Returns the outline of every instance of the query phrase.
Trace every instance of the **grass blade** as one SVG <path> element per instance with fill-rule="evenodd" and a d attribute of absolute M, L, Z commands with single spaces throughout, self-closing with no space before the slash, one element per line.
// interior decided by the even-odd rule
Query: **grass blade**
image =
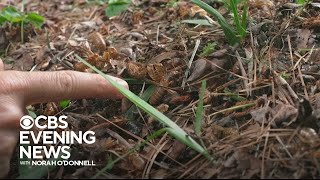
<path fill-rule="evenodd" d="M 247 22 L 247 0 L 244 0 L 244 4 L 243 9 L 242 19 L 241 26 L 243 31 L 242 31 L 240 35 L 242 39 L 246 34 Z"/>
<path fill-rule="evenodd" d="M 198 105 L 196 113 L 195 124 L 195 131 L 196 135 L 200 137 L 201 133 L 201 126 L 203 111 L 204 110 L 203 106 L 203 102 L 204 94 L 206 87 L 206 80 L 203 80 L 202 83 L 200 91 L 200 93 Z"/>
<path fill-rule="evenodd" d="M 141 96 L 141 99 L 145 100 L 143 101 L 148 101 L 154 92 L 154 91 L 156 87 L 157 86 L 152 85 L 150 86 L 149 86 Z M 135 119 L 134 116 L 134 111 L 138 110 L 136 108 L 136 106 L 132 105 L 125 113 L 126 120 L 127 118 L 129 121 L 133 121 Z"/>
<path fill-rule="evenodd" d="M 239 43 L 239 37 L 237 37 L 233 30 L 228 24 L 223 16 L 216 10 L 206 3 L 200 0 L 190 0 L 194 3 L 203 9 L 216 18 L 222 29 L 223 29 L 224 33 L 228 40 L 231 45 L 235 45 L 235 44 Z"/>
<path fill-rule="evenodd" d="M 76 58 L 83 63 L 99 74 L 112 84 L 118 91 L 131 101 L 138 107 L 140 108 L 146 112 L 152 117 L 156 119 L 160 122 L 164 124 L 173 129 L 173 131 L 169 133 L 178 140 L 198 152 L 205 155 L 206 157 L 210 158 L 210 157 L 203 147 L 201 146 L 176 124 L 167 117 L 152 106 L 133 93 L 127 89 L 124 88 L 107 75 L 102 72 L 93 66 L 77 55 L 76 54 Z"/>
<path fill-rule="evenodd" d="M 190 19 L 181 21 L 183 23 L 192 24 L 201 25 L 208 26 L 212 26 L 214 25 L 210 24 L 208 20 L 204 19 Z"/>
<path fill-rule="evenodd" d="M 237 31 L 240 35 L 242 31 L 243 31 L 241 25 L 239 17 L 238 12 L 237 6 L 235 0 L 230 0 L 230 7 L 232 11 L 235 25 L 236 25 Z"/>

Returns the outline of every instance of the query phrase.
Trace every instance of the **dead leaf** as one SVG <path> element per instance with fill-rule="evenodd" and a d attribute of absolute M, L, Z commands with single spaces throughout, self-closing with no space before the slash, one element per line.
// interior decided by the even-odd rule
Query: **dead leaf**
<path fill-rule="evenodd" d="M 309 39 L 310 41 L 311 31 L 308 29 L 299 29 L 297 32 L 297 48 L 302 49 L 308 48 L 308 44 L 310 47 Z"/>
<path fill-rule="evenodd" d="M 128 157 L 128 158 L 130 162 L 130 164 L 134 165 L 133 166 L 132 168 L 132 165 L 130 170 L 132 171 L 137 170 L 143 170 L 145 165 L 145 163 L 144 159 L 142 159 L 138 153 L 131 153 Z"/>
<path fill-rule="evenodd" d="M 151 96 L 149 100 L 150 104 L 155 105 L 159 104 L 161 99 L 165 96 L 167 92 L 166 88 L 158 86 L 154 91 L 154 92 Z M 164 80 L 160 82 L 160 85 L 165 86 L 169 85 L 168 84 L 168 81 L 166 79 L 162 79 Z"/>
<path fill-rule="evenodd" d="M 134 61 L 136 60 L 136 55 L 134 51 L 133 52 L 132 48 L 120 48 L 120 52 L 124 54 L 124 55 L 128 57 Z"/>
<path fill-rule="evenodd" d="M 197 79 L 203 75 L 206 71 L 207 70 L 211 67 L 210 66 L 207 62 L 207 61 L 203 59 L 199 59 L 197 60 L 192 63 L 191 74 L 189 78 L 186 80 L 189 82 L 191 82 Z"/>
<path fill-rule="evenodd" d="M 253 119 L 254 120 L 261 124 L 267 124 L 269 121 L 271 114 L 271 108 L 268 106 L 267 106 L 251 111 L 250 113 Z"/>
<path fill-rule="evenodd" d="M 127 65 L 127 71 L 130 76 L 137 79 L 141 79 L 146 78 L 147 72 L 147 70 L 144 64 L 136 62 L 133 62 L 129 61 Z"/>
<path fill-rule="evenodd" d="M 224 54 L 225 56 L 228 51 L 227 48 L 223 48 L 225 49 L 221 49 L 214 52 L 210 55 L 208 56 L 215 58 L 220 58 L 224 56 Z"/>
<path fill-rule="evenodd" d="M 101 54 L 101 53 L 105 51 L 107 47 L 106 48 L 106 43 L 102 35 L 98 32 L 95 32 L 91 33 L 88 37 L 88 41 L 90 44 L 90 49 L 95 53 Z"/>
<path fill-rule="evenodd" d="M 148 64 L 147 67 L 147 72 L 151 79 L 156 82 L 160 83 L 164 78 L 165 80 L 166 71 L 164 67 L 161 63 L 156 63 L 158 64 Z"/>
<path fill-rule="evenodd" d="M 287 123 L 295 122 L 297 120 L 298 114 L 298 109 L 292 106 L 293 105 L 285 104 L 278 104 L 274 109 L 274 111 L 272 113 L 273 121 L 278 125 L 279 125 L 283 122 L 289 122 Z"/>
<path fill-rule="evenodd" d="M 320 16 L 316 16 L 318 17 L 311 17 L 305 20 L 304 21 L 302 24 L 303 27 L 307 29 L 315 28 L 320 27 Z"/>
<path fill-rule="evenodd" d="M 170 158 L 175 159 L 180 156 L 185 149 L 186 149 L 186 145 L 181 143 L 180 142 L 175 140 L 175 142 L 173 143 L 169 153 L 168 152 L 169 157 L 172 157 Z"/>
<path fill-rule="evenodd" d="M 164 52 L 156 56 L 149 61 L 149 63 L 160 63 L 164 60 L 168 59 L 172 59 L 173 57 L 177 56 L 177 52 L 171 51 L 169 52 Z"/>
<path fill-rule="evenodd" d="M 33 59 L 29 53 L 25 52 L 19 59 L 15 61 L 14 65 L 14 69 L 17 70 L 29 71 L 35 64 L 34 65 L 34 61 Z"/>

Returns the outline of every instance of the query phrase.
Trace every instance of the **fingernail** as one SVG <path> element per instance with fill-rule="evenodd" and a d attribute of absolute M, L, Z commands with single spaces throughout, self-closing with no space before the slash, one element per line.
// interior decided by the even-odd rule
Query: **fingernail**
<path fill-rule="evenodd" d="M 127 89 L 129 89 L 128 83 L 122 79 L 118 78 L 116 80 L 117 84 L 118 83 L 122 86 Z"/>
<path fill-rule="evenodd" d="M 129 89 L 128 83 L 122 79 L 116 77 L 112 77 L 115 81 L 123 87 L 127 89 Z M 116 96 L 116 99 L 120 99 L 124 98 L 124 97 L 119 91 Z"/>

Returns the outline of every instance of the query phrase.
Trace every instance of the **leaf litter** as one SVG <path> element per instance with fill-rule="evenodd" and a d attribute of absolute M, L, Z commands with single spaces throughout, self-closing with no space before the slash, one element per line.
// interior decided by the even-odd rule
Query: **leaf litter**
<path fill-rule="evenodd" d="M 30 0 L 24 2 L 25 12 L 36 11 L 47 19 L 45 23 L 39 31 L 29 27 L 25 29 L 25 44 L 20 44 L 20 29 L 15 26 L 6 26 L 0 29 L 0 46 L 3 51 L 1 57 L 4 61 L 6 70 L 44 71 L 73 70 L 91 72 L 84 64 L 78 62 L 74 55 L 78 54 L 105 73 L 130 80 L 130 89 L 137 94 L 143 95 L 147 87 L 155 85 L 155 90 L 148 101 L 175 122 L 199 142 L 201 142 L 215 159 L 213 163 L 198 154 L 168 135 L 163 135 L 153 139 L 144 146 L 134 151 L 130 149 L 164 126 L 127 102 L 97 99 L 85 99 L 70 102 L 69 107 L 61 108 L 58 101 L 35 105 L 31 108 L 36 114 L 53 115 L 61 112 L 69 116 L 71 130 L 94 130 L 97 134 L 97 142 L 93 145 L 77 145 L 73 147 L 75 159 L 92 159 L 98 165 L 94 168 L 72 167 L 59 167 L 48 173 L 47 178 L 91 178 L 110 161 L 123 156 L 112 168 L 99 174 L 98 178 L 319 178 L 319 144 L 320 93 L 319 58 L 319 6 L 317 1 L 303 6 L 288 2 L 255 0 L 248 3 L 250 19 L 246 38 L 236 47 L 230 46 L 215 19 L 189 1 L 180 0 L 175 3 L 167 0 L 135 1 L 118 16 L 108 18 L 105 14 L 106 4 L 91 4 L 81 0 L 47 1 Z M 201 134 L 197 136 L 194 130 L 195 115 L 202 80 L 208 81 L 204 97 L 204 109 L 201 124 Z M 219 2 L 207 1 L 230 21 L 229 11 Z M 11 179 L 18 176 L 18 166 L 12 162 Z M 207 54 L 201 54 L 209 44 L 214 43 L 214 51 Z M 193 52 L 196 52 L 190 70 L 188 64 Z M 13 5 L 20 9 L 22 3 L 16 0 Z M 195 51 L 196 41 L 201 42 Z M 180 87 L 185 78 L 185 88 Z"/>

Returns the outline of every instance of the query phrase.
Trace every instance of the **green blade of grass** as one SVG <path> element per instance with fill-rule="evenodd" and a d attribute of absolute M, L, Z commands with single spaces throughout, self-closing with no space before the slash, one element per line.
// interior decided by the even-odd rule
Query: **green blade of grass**
<path fill-rule="evenodd" d="M 208 20 L 204 19 L 190 19 L 181 21 L 183 23 L 192 24 L 201 25 L 208 26 L 212 26 L 214 25 L 210 24 Z"/>
<path fill-rule="evenodd" d="M 241 26 L 243 31 L 242 31 L 240 35 L 242 39 L 246 34 L 247 22 L 247 0 L 244 0 L 244 4 L 243 9 L 242 19 Z"/>
<path fill-rule="evenodd" d="M 176 124 L 167 117 L 152 106 L 130 91 L 119 84 L 110 77 L 99 70 L 93 66 L 77 55 L 75 55 L 77 59 L 86 65 L 106 79 L 108 81 L 122 94 L 137 106 L 147 113 L 152 117 L 156 119 L 160 122 L 166 125 L 174 130 L 175 131 L 169 132 L 173 137 L 174 137 L 191 148 L 200 153 L 211 159 L 209 155 L 202 146 L 201 146 Z"/>
<path fill-rule="evenodd" d="M 206 3 L 200 0 L 190 0 L 194 3 L 203 9 L 216 18 L 229 42 L 231 45 L 235 45 L 235 44 L 239 43 L 239 37 L 237 37 L 233 30 L 228 24 L 223 16 L 216 10 Z"/>
<path fill-rule="evenodd" d="M 235 0 L 230 0 L 230 7 L 234 17 L 233 20 L 234 18 L 234 22 L 236 25 L 237 32 L 240 34 L 242 31 L 241 23 L 240 22 L 238 12 L 237 6 Z"/>
<path fill-rule="evenodd" d="M 204 94 L 206 86 L 206 80 L 203 80 L 202 83 L 200 91 L 200 93 L 198 105 L 196 113 L 195 124 L 195 132 L 197 136 L 200 136 L 201 134 L 201 126 L 203 111 L 204 110 L 203 106 L 203 102 Z"/>
<path fill-rule="evenodd" d="M 26 17 L 27 22 L 28 21 L 32 24 L 37 28 L 42 28 L 40 27 L 44 24 L 45 20 L 44 17 L 36 13 L 32 12 L 30 13 L 28 13 Z"/>
<path fill-rule="evenodd" d="M 156 87 L 157 86 L 152 85 L 150 86 L 149 86 L 141 96 L 141 97 L 144 101 L 148 101 L 149 99 L 152 95 L 153 94 Z M 134 105 L 130 107 L 125 113 L 126 120 L 127 118 L 129 121 L 133 121 L 135 119 L 134 116 L 134 111 L 136 111 L 136 105 L 135 107 Z"/>

